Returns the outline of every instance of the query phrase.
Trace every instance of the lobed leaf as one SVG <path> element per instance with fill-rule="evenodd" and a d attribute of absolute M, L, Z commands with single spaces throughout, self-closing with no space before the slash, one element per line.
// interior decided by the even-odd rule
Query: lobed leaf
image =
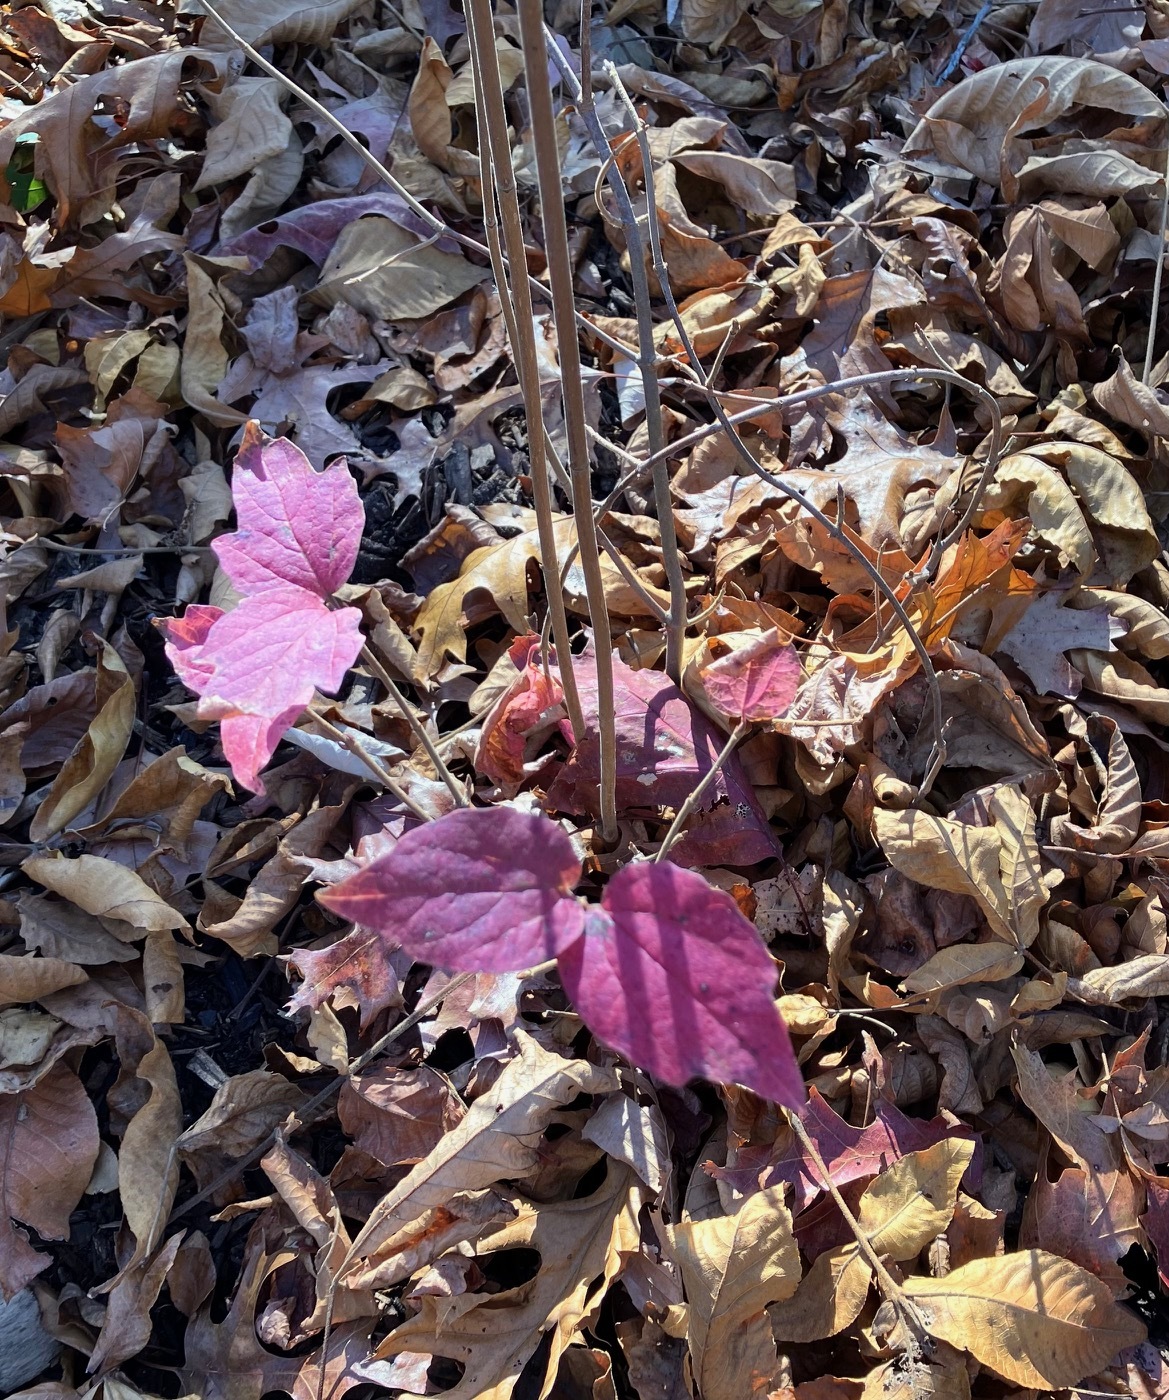
<path fill-rule="evenodd" d="M 265 443 L 257 425 L 249 421 L 233 468 L 232 494 L 238 518 L 238 530 L 214 540 L 213 549 L 238 591 L 251 595 L 292 584 L 326 599 L 347 582 L 354 567 L 364 525 L 364 513 L 356 483 L 342 458 L 318 473 L 298 448 L 282 437 Z"/>

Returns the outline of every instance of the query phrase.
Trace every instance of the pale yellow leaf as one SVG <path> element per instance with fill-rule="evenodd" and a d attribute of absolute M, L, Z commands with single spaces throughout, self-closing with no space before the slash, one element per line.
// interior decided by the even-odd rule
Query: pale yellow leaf
<path fill-rule="evenodd" d="M 942 1278 L 911 1277 L 904 1284 L 931 1334 L 970 1354 L 1014 1385 L 1042 1389 L 1067 1388 L 1107 1366 L 1121 1349 L 1141 1343 L 1147 1334 L 1143 1323 L 1114 1300 L 1106 1284 L 1067 1260 L 1037 1249 L 972 1261 Z"/>

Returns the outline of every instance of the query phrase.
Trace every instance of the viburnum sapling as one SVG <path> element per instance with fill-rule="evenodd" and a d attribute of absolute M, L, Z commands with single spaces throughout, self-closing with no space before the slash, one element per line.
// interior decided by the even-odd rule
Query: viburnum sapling
<path fill-rule="evenodd" d="M 391 851 L 319 897 L 324 906 L 377 932 L 388 956 L 397 945 L 427 964 L 455 972 L 517 972 L 555 957 L 566 990 L 583 1020 L 602 1042 L 667 1083 L 681 1084 L 694 1077 L 742 1085 L 790 1107 L 805 1100 L 802 1079 L 774 998 L 775 965 L 754 927 L 729 894 L 711 887 L 701 875 L 668 862 L 635 861 L 611 876 L 597 904 L 575 896 L 581 860 L 567 832 L 546 816 L 501 805 L 459 810 L 406 832 Z M 363 645 L 358 609 L 337 606 L 333 596 L 349 577 L 360 541 L 364 512 L 344 462 L 318 473 L 288 441 L 264 442 L 256 426 L 248 424 L 232 483 L 240 528 L 212 546 L 242 599 L 232 611 L 198 605 L 165 626 L 168 654 L 182 679 L 199 695 L 199 717 L 220 720 L 223 747 L 238 782 L 261 791 L 259 772 L 318 688 L 337 691 Z M 749 724 L 784 712 L 794 695 L 800 672 L 793 651 L 773 634 L 707 668 L 707 694 L 741 734 Z"/>

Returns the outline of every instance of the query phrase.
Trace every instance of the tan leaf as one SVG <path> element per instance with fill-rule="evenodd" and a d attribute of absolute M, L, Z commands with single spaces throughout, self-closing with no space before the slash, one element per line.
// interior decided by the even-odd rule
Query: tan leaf
<path fill-rule="evenodd" d="M 902 1262 L 914 1258 L 930 1241 L 945 1230 L 954 1212 L 959 1184 L 971 1160 L 975 1145 L 972 1140 L 950 1137 L 926 1149 L 906 1155 L 868 1185 L 860 1201 L 859 1222 L 876 1252 Z"/>
<path fill-rule="evenodd" d="M 997 940 L 982 943 L 953 945 L 939 950 L 918 968 L 903 978 L 903 986 L 911 993 L 926 993 L 976 982 L 992 982 L 1015 976 L 1023 966 L 1023 955 L 1013 945 Z"/>
<path fill-rule="evenodd" d="M 405 320 L 422 318 L 438 310 L 484 280 L 488 273 L 457 253 L 445 252 L 422 241 L 387 218 L 375 216 L 357 220 L 342 231 L 324 265 L 312 297 L 328 307 L 343 301 L 371 319 Z"/>
<path fill-rule="evenodd" d="M 226 0 L 215 7 L 236 31 L 256 47 L 277 43 L 320 44 L 329 39 L 339 23 L 360 6 L 360 0 L 272 0 Z M 201 43 L 210 48 L 234 49 L 235 41 L 208 16 L 201 32 Z"/>
<path fill-rule="evenodd" d="M 444 170 L 448 168 L 448 151 L 452 140 L 453 126 L 447 91 L 452 82 L 452 72 L 434 38 L 426 37 L 419 58 L 419 67 L 409 94 L 408 105 L 411 132 L 420 151 L 431 161 Z"/>
<path fill-rule="evenodd" d="M 217 1088 L 210 1106 L 193 1124 L 182 1132 L 177 1141 L 179 1153 L 193 1169 L 200 1186 L 204 1185 L 230 1161 L 244 1156 L 262 1143 L 275 1128 L 306 1102 L 306 1097 L 297 1087 L 281 1076 L 263 1068 L 230 1077 Z"/>
<path fill-rule="evenodd" d="M 96 1113 L 78 1077 L 60 1062 L 33 1087 L 21 1093 L 0 1095 L 0 1138 L 8 1145 L 0 1189 L 4 1197 L 0 1211 L 32 1227 L 45 1239 L 59 1240 L 68 1237 L 70 1215 L 81 1200 L 97 1160 L 100 1145 Z"/>
<path fill-rule="evenodd" d="M 689 1307 L 687 1334 L 694 1377 L 705 1400 L 737 1400 L 770 1381 L 777 1364 L 774 1339 L 764 1309 L 792 1296 L 800 1280 L 799 1252 L 792 1232 L 791 1215 L 783 1203 L 784 1189 L 781 1185 L 750 1195 L 736 1214 L 683 1222 L 669 1229 L 669 1240 L 680 1269 Z"/>
<path fill-rule="evenodd" d="M 1086 578 L 1092 570 L 1095 554 L 1091 533 L 1072 491 L 1065 480 L 1053 467 L 1033 456 L 1017 452 L 1003 459 L 996 471 L 995 480 L 998 490 L 992 494 L 1005 502 L 1013 499 L 1029 517 L 1036 535 L 1062 552 L 1080 576 Z"/>
<path fill-rule="evenodd" d="M 1092 60 L 1051 56 L 1007 61 L 974 74 L 936 100 L 910 136 L 904 150 L 905 157 L 930 154 L 997 187 L 1007 137 L 1023 110 L 1031 105 L 1026 129 L 1037 130 L 1048 127 L 1078 105 L 1086 105 L 1147 120 L 1162 121 L 1166 113 L 1160 101 L 1134 78 Z"/>
<path fill-rule="evenodd" d="M 181 1132 L 183 1113 L 173 1066 L 166 1045 L 158 1039 L 137 1064 L 136 1074 L 149 1088 L 149 1097 L 127 1124 L 118 1157 L 119 1190 L 126 1223 L 135 1240 L 135 1248 L 122 1273 L 132 1269 L 156 1248 L 167 1223 L 179 1181 L 177 1141 Z"/>
<path fill-rule="evenodd" d="M 9 954 L 0 954 L 0 1006 L 16 1005 L 41 999 L 59 990 L 86 982 L 87 975 L 81 966 L 53 957 L 34 958 Z"/>
<path fill-rule="evenodd" d="M 443 1205 L 457 1191 L 472 1191 L 524 1175 L 537 1165 L 539 1136 L 558 1109 L 581 1093 L 602 1094 L 613 1091 L 619 1082 L 614 1071 L 545 1052 L 533 1038 L 518 1030 L 514 1033 L 521 1053 L 508 1063 L 491 1089 L 474 1102 L 464 1118 L 382 1199 L 354 1241 L 346 1282 L 351 1287 L 365 1287 L 364 1276 L 373 1269 L 359 1270 L 356 1265 L 377 1260 L 382 1244 L 423 1211 Z"/>
<path fill-rule="evenodd" d="M 681 165 L 692 173 L 721 184 L 736 206 L 757 217 L 770 218 L 786 212 L 794 206 L 798 195 L 793 166 L 778 161 L 756 158 L 749 159 L 723 151 L 696 151 L 672 157 Z"/>
<path fill-rule="evenodd" d="M 474 550 L 464 561 L 458 579 L 437 586 L 429 593 L 414 623 L 420 635 L 419 664 L 426 674 L 436 674 L 448 655 L 459 661 L 466 659 L 466 619 L 474 593 L 482 592 L 495 603 L 483 616 L 497 609 L 518 634 L 528 632 L 528 562 L 539 558 L 539 540 L 535 527 L 502 543 Z M 645 605 L 613 564 L 602 555 L 602 577 L 611 610 L 629 616 L 645 616 Z M 564 563 L 576 542 L 575 523 L 569 516 L 554 522 L 558 558 Z M 569 605 L 584 608 L 582 576 L 578 564 L 569 570 L 566 586 Z M 648 585 L 646 590 L 663 602 L 668 601 L 660 590 Z"/>
<path fill-rule="evenodd" d="M 880 1365 L 865 1378 L 861 1400 L 970 1400 L 971 1390 L 969 1375 L 963 1358 L 949 1348 L 944 1348 L 947 1357 L 927 1360 L 906 1355 L 899 1356 Z"/>
<path fill-rule="evenodd" d="M 198 190 L 237 179 L 252 172 L 263 160 L 285 152 L 293 127 L 279 104 L 286 93 L 282 85 L 270 77 L 238 77 L 223 93 L 209 93 L 207 101 L 216 123 L 208 130 L 203 167 L 193 189 Z"/>
<path fill-rule="evenodd" d="M 89 855 L 72 858 L 57 855 L 31 857 L 21 864 L 25 873 L 49 890 L 70 900 L 86 912 L 96 916 L 122 920 L 143 931 L 190 930 L 186 920 L 160 897 L 134 872 L 110 859 Z"/>
<path fill-rule="evenodd" d="M 969 826 L 919 811 L 890 811 L 878 808 L 873 815 L 873 827 L 881 846 L 893 867 L 920 884 L 969 896 L 980 906 L 994 932 L 1014 943 L 1015 937 L 1008 922 L 1008 901 L 1000 873 L 1001 838 L 996 828 Z"/>
<path fill-rule="evenodd" d="M 497 1293 L 467 1292 L 452 1300 L 427 1294 L 418 1299 L 420 1311 L 393 1330 L 374 1354 L 381 1358 L 405 1352 L 448 1355 L 466 1364 L 460 1383 L 443 1393 L 451 1400 L 506 1400 L 527 1361 L 550 1333 L 551 1341 L 547 1361 L 542 1363 L 538 1396 L 543 1400 L 553 1393 L 559 1358 L 577 1333 L 595 1317 L 613 1279 L 622 1267 L 624 1255 L 639 1250 L 641 1195 L 631 1168 L 612 1163 L 603 1186 L 585 1198 L 536 1206 L 521 1201 L 516 1220 L 479 1241 L 475 1251 L 486 1259 L 499 1250 L 525 1248 L 539 1252 L 540 1266 L 532 1281 Z"/>
<path fill-rule="evenodd" d="M 85 735 L 60 770 L 30 823 L 29 836 L 34 842 L 44 842 L 64 829 L 98 797 L 109 781 L 122 758 L 132 733 L 136 706 L 135 685 L 115 648 L 103 641 L 97 667 L 97 712 Z"/>
<path fill-rule="evenodd" d="M 1069 1387 L 1109 1365 L 1119 1350 L 1142 1343 L 1147 1331 L 1134 1315 L 1114 1302 L 1107 1286 L 1071 1262 L 1036 1249 L 996 1258 L 971 1261 L 942 1278 L 908 1278 L 904 1285 L 931 1334 L 970 1354 L 1015 1385 L 1044 1389 Z"/>
<path fill-rule="evenodd" d="M 641 1106 L 625 1093 L 608 1096 L 584 1128 L 581 1134 L 585 1141 L 594 1143 L 610 1156 L 631 1166 L 646 1185 L 655 1193 L 660 1193 L 672 1172 L 668 1133 L 661 1111 L 655 1106 Z"/>
<path fill-rule="evenodd" d="M 850 1326 L 860 1314 L 868 1297 L 872 1274 L 871 1267 L 853 1243 L 818 1255 L 791 1299 L 770 1309 L 773 1334 L 778 1341 L 799 1343 L 819 1340 L 835 1335 Z"/>

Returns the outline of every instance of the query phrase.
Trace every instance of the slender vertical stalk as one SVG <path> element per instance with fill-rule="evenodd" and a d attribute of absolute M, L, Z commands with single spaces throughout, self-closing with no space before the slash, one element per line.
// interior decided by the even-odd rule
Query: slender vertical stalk
<path fill-rule="evenodd" d="M 527 278 L 522 225 L 489 0 L 469 0 L 466 9 L 476 93 L 485 222 L 494 272 L 502 303 L 525 408 L 532 486 L 545 588 L 569 720 L 576 736 L 584 733 L 584 718 L 572 662 L 567 618 L 559 574 L 544 426 L 539 363 L 534 331 L 532 298 Z M 498 209 L 512 275 L 510 292 L 494 218 L 496 210 L 491 184 L 498 197 Z"/>
<path fill-rule="evenodd" d="M 606 163 L 606 178 L 612 192 L 628 250 L 638 332 L 638 366 L 641 375 L 646 406 L 646 426 L 652 466 L 652 484 L 661 537 L 664 566 L 670 598 L 670 620 L 667 626 L 666 669 L 675 683 L 680 681 L 687 606 L 684 575 L 674 522 L 660 392 L 653 335 L 652 308 L 646 262 L 646 247 L 638 218 L 616 160 L 609 160 L 609 144 L 592 98 L 591 85 L 578 89 L 578 110 L 598 154 Z M 643 161 L 648 179 L 650 167 Z"/>
<path fill-rule="evenodd" d="M 602 838 L 616 840 L 616 750 L 612 642 L 593 512 L 590 462 L 573 287 L 573 273 L 569 249 L 553 105 L 543 27 L 542 0 L 519 0 L 518 8 L 554 318 L 558 342 L 560 372 L 577 536 L 594 638 L 597 672 L 601 777 L 600 798 Z"/>

